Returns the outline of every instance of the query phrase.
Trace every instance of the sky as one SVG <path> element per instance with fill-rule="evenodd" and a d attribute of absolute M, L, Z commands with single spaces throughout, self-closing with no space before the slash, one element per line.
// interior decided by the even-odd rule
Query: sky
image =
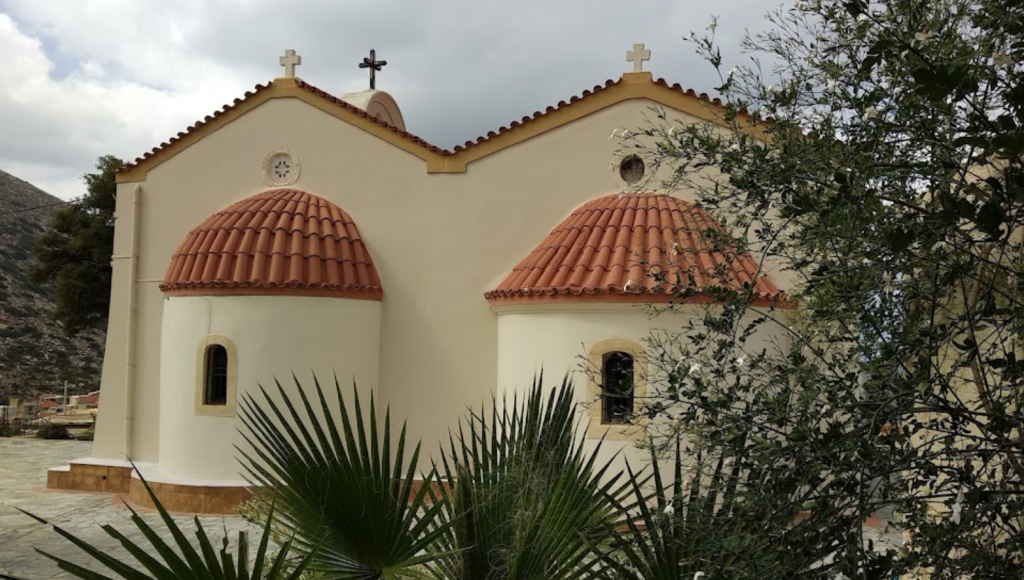
<path fill-rule="evenodd" d="M 368 89 L 368 73 L 357 66 L 372 47 L 388 64 L 378 76 L 377 88 L 389 92 L 401 107 L 408 130 L 439 146 L 451 148 L 632 70 L 624 56 L 634 43 L 643 42 L 653 55 L 645 68 L 673 83 L 711 94 L 718 80 L 713 68 L 701 59 L 686 38 L 692 30 L 702 34 L 714 15 L 719 18 L 717 36 L 727 67 L 750 58 L 739 50 L 743 35 L 764 29 L 764 14 L 779 4 L 776 0 L 515 0 L 286 0 L 0 0 L 0 168 L 66 200 L 83 194 L 82 174 L 93 170 L 98 157 L 109 153 L 130 161 L 254 87 L 283 74 L 277 58 L 291 47 L 303 57 L 296 76 L 334 95 Z"/>

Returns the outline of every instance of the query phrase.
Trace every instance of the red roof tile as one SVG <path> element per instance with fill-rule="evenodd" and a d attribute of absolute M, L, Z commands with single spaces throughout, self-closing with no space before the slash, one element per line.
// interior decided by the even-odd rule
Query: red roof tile
<path fill-rule="evenodd" d="M 238 105 L 274 86 L 274 82 L 269 82 L 265 85 L 259 84 L 255 85 L 254 90 L 246 92 L 243 97 L 234 99 L 233 103 L 223 105 L 221 109 L 214 112 L 190 126 L 186 130 L 181 132 L 129 163 L 117 168 L 116 172 L 124 172 L 129 170 L 180 140 L 184 137 L 231 110 Z M 363 117 L 391 130 L 399 136 L 410 140 L 426 148 L 439 153 L 447 153 L 445 149 L 440 148 L 413 134 L 398 128 L 314 86 L 299 79 L 295 79 L 295 85 L 331 102 L 340 105 L 351 112 Z"/>
<path fill-rule="evenodd" d="M 785 300 L 785 296 L 767 275 L 760 273 L 758 264 L 749 253 L 737 254 L 735 249 L 714 243 L 706 233 L 723 228 L 699 206 L 667 195 L 642 193 L 605 196 L 583 204 L 563 221 L 494 289 L 484 294 L 491 303 L 519 302 L 532 299 L 556 299 L 560 301 L 591 301 L 636 302 L 669 301 L 686 289 L 691 275 L 699 295 L 713 288 L 745 291 L 744 285 L 752 285 L 755 300 Z M 654 277 L 660 273 L 665 277 L 661 282 Z"/>
<path fill-rule="evenodd" d="M 97 391 L 90 393 L 86 395 L 82 395 L 78 397 L 78 403 L 88 405 L 98 405 L 100 393 Z"/>
<path fill-rule="evenodd" d="M 351 217 L 332 202 L 303 191 L 277 188 L 238 202 L 211 216 L 188 234 L 173 255 L 161 288 L 170 295 L 265 294 L 317 295 L 378 300 L 382 298 L 381 283 L 370 256 Z"/>
<path fill-rule="evenodd" d="M 622 78 L 616 80 L 608 79 L 604 85 L 596 85 L 590 90 L 584 90 L 581 95 L 572 97 L 567 101 L 560 101 L 554 106 L 549 106 L 543 111 L 536 111 L 531 115 L 522 117 L 519 121 L 513 121 L 507 126 L 502 126 L 493 131 L 489 131 L 486 135 L 479 136 L 476 140 L 466 141 L 464 145 L 455 146 L 448 155 L 482 144 L 488 140 L 503 134 L 569 106 L 584 100 L 609 88 L 620 84 L 624 82 Z M 663 77 L 649 82 L 654 84 L 697 99 L 715 107 L 724 110 L 727 106 L 718 98 L 711 98 L 705 93 L 697 93 L 692 89 L 685 89 L 678 84 L 669 84 Z M 740 113 L 746 115 L 747 111 L 743 108 Z"/>
<path fill-rule="evenodd" d="M 296 86 L 373 122 L 389 130 L 399 137 L 409 141 L 431 152 L 442 156 L 449 157 L 486 142 L 495 137 L 507 133 L 538 119 L 582 101 L 624 82 L 622 78 L 615 80 L 609 79 L 602 85 L 596 85 L 590 90 L 584 90 L 580 96 L 573 96 L 567 101 L 561 101 L 554 106 L 549 106 L 543 111 L 536 111 L 532 114 L 513 121 L 508 125 L 489 132 L 450 150 L 434 145 L 422 138 L 394 126 L 300 79 L 287 79 Z M 118 172 L 127 172 L 217 118 L 223 115 L 249 99 L 275 86 L 274 81 L 263 85 L 257 84 L 254 90 L 246 92 L 243 98 L 234 99 L 233 103 L 224 105 L 221 109 L 190 126 L 185 130 L 137 158 L 132 162 L 118 168 Z M 685 89 L 678 84 L 670 84 L 664 79 L 660 78 L 656 80 L 647 80 L 649 84 L 668 89 L 680 94 L 687 95 L 714 107 L 724 110 L 726 106 L 720 99 L 710 97 L 705 93 L 698 93 L 691 89 Z M 771 118 L 765 123 L 770 124 Z"/>
<path fill-rule="evenodd" d="M 414 134 L 399 128 L 375 116 L 368 113 L 364 110 L 348 103 L 302 80 L 297 80 L 298 86 L 331 102 L 337 104 L 358 115 L 374 122 L 381 126 L 389 129 L 399 136 L 412 141 L 428 149 L 440 154 L 448 154 L 448 151 L 432 144 Z"/>

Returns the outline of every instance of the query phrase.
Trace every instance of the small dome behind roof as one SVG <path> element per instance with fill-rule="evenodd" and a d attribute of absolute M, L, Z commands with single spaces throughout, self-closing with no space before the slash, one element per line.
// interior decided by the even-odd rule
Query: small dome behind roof
<path fill-rule="evenodd" d="M 404 119 L 400 109 L 392 96 L 386 92 L 374 89 L 364 91 L 344 94 L 341 98 L 345 102 L 361 109 L 370 115 L 405 132 Z"/>
<path fill-rule="evenodd" d="M 244 199 L 214 214 L 188 233 L 175 252 L 160 288 L 169 295 L 310 295 L 375 300 L 382 300 L 382 286 L 371 257 L 352 218 L 338 206 L 316 195 L 293 189 L 275 189 Z"/>
<path fill-rule="evenodd" d="M 709 231 L 722 231 L 721 226 L 703 209 L 691 203 L 664 194 L 641 193 L 604 196 L 583 204 L 564 220 L 495 288 L 484 295 L 493 304 L 536 301 L 637 302 L 669 302 L 687 288 L 691 275 L 698 294 L 714 288 L 744 291 L 744 284 L 752 285 L 756 300 L 785 300 L 785 296 L 766 274 L 759 272 L 758 264 L 749 253 L 738 254 L 730 245 L 715 244 L 706 236 Z"/>

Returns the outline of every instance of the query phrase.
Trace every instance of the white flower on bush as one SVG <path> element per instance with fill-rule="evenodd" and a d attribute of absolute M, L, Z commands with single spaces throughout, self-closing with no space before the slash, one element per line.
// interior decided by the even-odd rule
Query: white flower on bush
<path fill-rule="evenodd" d="M 675 511 L 673 506 L 670 502 L 663 510 L 663 514 L 668 517 L 672 517 L 674 515 Z"/>
<path fill-rule="evenodd" d="M 618 136 L 619 132 L 619 128 L 615 128 L 612 132 L 608 138 L 608 140 L 609 140 L 613 139 Z"/>
<path fill-rule="evenodd" d="M 1013 65 L 1013 60 L 1010 56 L 1003 53 L 997 53 L 993 58 L 993 65 L 998 69 L 1008 68 Z"/>
<path fill-rule="evenodd" d="M 951 520 L 955 525 L 959 525 L 961 521 L 961 517 L 963 505 L 964 496 L 963 489 L 961 488 L 952 507 Z"/>
<path fill-rule="evenodd" d="M 737 367 L 742 367 L 745 361 L 745 356 L 740 355 L 737 359 L 736 357 L 735 363 Z"/>
<path fill-rule="evenodd" d="M 925 42 L 929 40 L 934 34 L 930 31 L 921 31 L 914 34 L 914 39 L 920 42 Z"/>
<path fill-rule="evenodd" d="M 703 571 L 699 571 L 694 574 L 693 580 L 700 580 L 700 578 L 706 575 Z"/>
<path fill-rule="evenodd" d="M 830 92 L 834 92 L 836 87 L 837 82 L 836 79 L 831 78 L 827 81 L 826 86 L 828 91 Z"/>
<path fill-rule="evenodd" d="M 879 110 L 874 107 L 868 107 L 863 114 L 862 119 L 865 122 L 874 121 L 879 118 Z"/>

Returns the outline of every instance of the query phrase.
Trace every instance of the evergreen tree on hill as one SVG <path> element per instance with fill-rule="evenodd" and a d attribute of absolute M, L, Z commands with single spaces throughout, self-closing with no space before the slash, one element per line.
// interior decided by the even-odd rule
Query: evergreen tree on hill
<path fill-rule="evenodd" d="M 114 214 L 116 199 L 115 170 L 124 163 L 114 156 L 107 155 L 99 158 L 96 167 L 98 172 L 83 175 L 88 193 L 53 213 L 46 231 L 37 238 L 33 252 L 38 263 L 29 271 L 29 279 L 35 284 L 53 284 L 55 308 L 53 314 L 68 335 L 74 335 L 86 329 L 105 327 L 109 308 L 111 277 L 111 264 L 114 230 L 109 224 Z"/>

